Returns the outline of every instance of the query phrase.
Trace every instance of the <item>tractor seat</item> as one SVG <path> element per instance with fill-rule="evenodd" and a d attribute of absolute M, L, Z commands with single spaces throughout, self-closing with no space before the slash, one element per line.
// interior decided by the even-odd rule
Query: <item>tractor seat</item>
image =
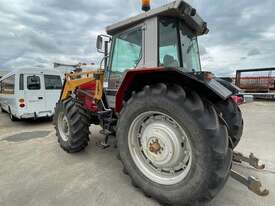
<path fill-rule="evenodd" d="M 166 67 L 179 67 L 179 64 L 177 60 L 176 59 L 175 60 L 173 56 L 169 55 L 165 55 L 163 59 L 163 66 Z"/>

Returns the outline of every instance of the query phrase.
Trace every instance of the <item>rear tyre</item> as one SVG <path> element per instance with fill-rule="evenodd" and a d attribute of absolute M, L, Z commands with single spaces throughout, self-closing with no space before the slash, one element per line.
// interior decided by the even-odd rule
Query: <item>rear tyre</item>
<path fill-rule="evenodd" d="M 2 107 L 0 104 L 0 106 L 1 112 L 4 113 L 5 113 L 5 111 Z"/>
<path fill-rule="evenodd" d="M 18 117 L 17 119 L 12 113 L 10 107 L 9 109 L 9 114 L 10 120 L 14 122 L 14 121 L 18 121 Z"/>
<path fill-rule="evenodd" d="M 211 103 L 203 102 L 196 92 L 185 92 L 182 87 L 176 85 L 168 86 L 164 84 L 159 84 L 154 86 L 146 86 L 143 91 L 132 95 L 131 99 L 125 104 L 123 109 L 120 114 L 117 131 L 118 145 L 121 160 L 123 164 L 125 173 L 130 175 L 133 185 L 141 189 L 146 196 L 150 196 L 154 198 L 164 205 L 202 205 L 214 198 L 223 187 L 229 176 L 232 159 L 232 150 L 229 148 L 227 128 L 219 118 Z"/>
<path fill-rule="evenodd" d="M 59 101 L 56 105 L 54 119 L 54 123 L 59 144 L 66 152 L 70 153 L 74 153 L 79 152 L 85 149 L 89 142 L 89 120 L 88 116 L 83 108 L 72 99 L 70 98 L 64 101 Z"/>
<path fill-rule="evenodd" d="M 215 107 L 218 113 L 222 115 L 222 118 L 226 121 L 228 128 L 228 133 L 230 137 L 233 150 L 236 146 L 237 146 L 240 140 L 243 133 L 243 129 L 244 125 L 243 120 L 242 113 L 239 107 L 232 98 L 230 98 L 225 101 L 220 102 L 215 105 Z"/>

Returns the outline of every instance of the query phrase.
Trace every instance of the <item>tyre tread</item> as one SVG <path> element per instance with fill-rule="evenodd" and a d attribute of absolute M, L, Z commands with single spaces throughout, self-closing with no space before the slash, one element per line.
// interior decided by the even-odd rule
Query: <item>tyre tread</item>
<path fill-rule="evenodd" d="M 84 109 L 77 103 L 71 98 L 68 99 L 64 101 L 60 101 L 56 104 L 54 120 L 55 130 L 56 128 L 56 134 L 58 138 L 58 141 L 62 149 L 69 153 L 74 153 L 79 152 L 86 148 L 89 142 L 89 116 L 86 114 Z M 58 120 L 58 114 L 62 108 L 64 109 L 69 119 L 70 129 L 70 135 L 69 142 L 68 144 L 64 144 L 58 131 L 58 126 L 57 128 Z"/>

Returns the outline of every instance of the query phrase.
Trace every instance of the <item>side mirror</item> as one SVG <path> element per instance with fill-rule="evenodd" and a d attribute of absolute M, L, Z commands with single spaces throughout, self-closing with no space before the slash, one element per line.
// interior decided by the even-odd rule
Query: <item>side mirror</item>
<path fill-rule="evenodd" d="M 102 52 L 103 48 L 103 38 L 100 34 L 98 37 L 97 35 L 97 40 L 96 47 L 99 52 Z"/>
<path fill-rule="evenodd" d="M 109 43 L 113 40 L 112 39 L 110 36 L 101 34 L 102 35 L 98 35 L 97 38 L 96 47 L 98 52 L 101 53 L 105 53 L 105 56 L 107 56 L 108 51 L 108 47 Z"/>

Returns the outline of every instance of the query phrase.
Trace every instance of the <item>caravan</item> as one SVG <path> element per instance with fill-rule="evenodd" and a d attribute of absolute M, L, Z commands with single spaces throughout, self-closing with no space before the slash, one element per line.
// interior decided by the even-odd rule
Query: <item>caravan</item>
<path fill-rule="evenodd" d="M 12 121 L 19 119 L 35 118 L 44 117 L 52 117 L 54 113 L 54 109 L 55 105 L 58 100 L 62 86 L 62 82 L 61 75 L 58 71 L 54 70 L 47 69 L 21 69 L 12 72 L 4 76 L 0 80 L 0 106 L 2 112 L 8 112 L 10 117 Z"/>

